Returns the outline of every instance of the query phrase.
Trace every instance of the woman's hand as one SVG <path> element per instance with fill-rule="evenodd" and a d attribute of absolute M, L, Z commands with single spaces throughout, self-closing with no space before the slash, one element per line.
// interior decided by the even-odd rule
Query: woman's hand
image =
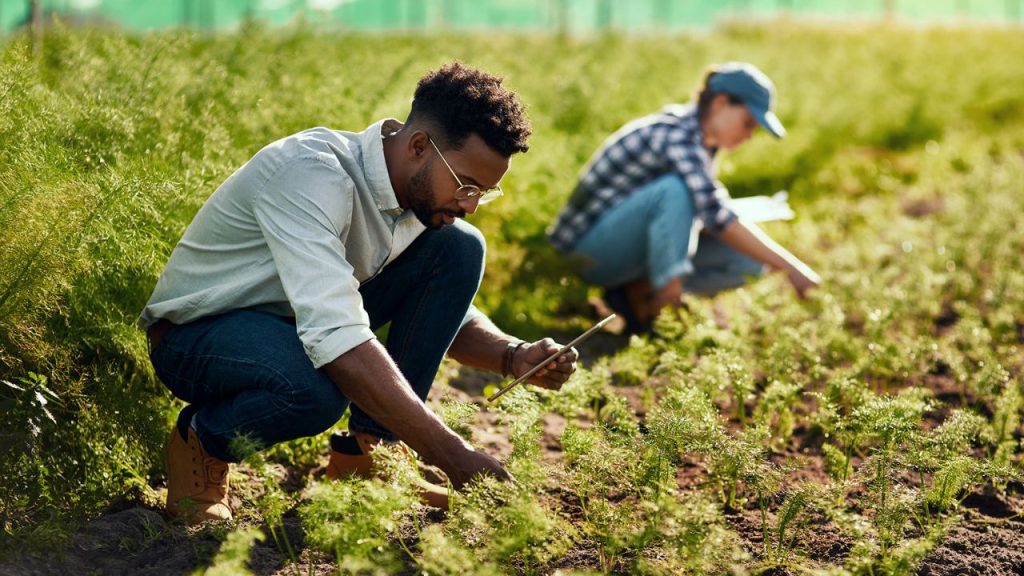
<path fill-rule="evenodd" d="M 808 291 L 819 286 L 822 281 L 819 275 L 812 269 L 801 262 L 800 265 L 794 266 L 787 271 L 787 276 L 800 298 L 805 298 Z"/>

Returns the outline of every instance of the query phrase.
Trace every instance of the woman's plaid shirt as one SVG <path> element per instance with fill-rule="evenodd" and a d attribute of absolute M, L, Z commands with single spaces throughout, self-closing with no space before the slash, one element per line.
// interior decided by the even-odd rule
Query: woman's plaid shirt
<path fill-rule="evenodd" d="M 737 217 L 728 207 L 729 193 L 713 176 L 712 160 L 716 150 L 709 151 L 704 146 L 695 105 L 672 105 L 657 113 L 632 121 L 609 137 L 585 167 L 575 190 L 548 233 L 549 239 L 558 250 L 568 253 L 605 211 L 617 205 L 642 186 L 668 173 L 676 173 L 681 177 L 692 197 L 697 217 L 710 232 L 720 231 Z"/>

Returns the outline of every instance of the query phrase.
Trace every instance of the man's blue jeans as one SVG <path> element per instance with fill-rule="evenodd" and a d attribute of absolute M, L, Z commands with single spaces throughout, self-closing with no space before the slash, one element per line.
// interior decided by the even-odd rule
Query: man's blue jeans
<path fill-rule="evenodd" d="M 676 277 L 684 277 L 683 288 L 687 293 L 710 294 L 743 285 L 749 277 L 762 275 L 764 268 L 762 264 L 738 252 L 714 236 L 694 234 L 695 211 L 691 195 L 680 177 L 671 173 L 646 184 L 621 203 L 606 211 L 575 245 L 572 256 L 583 264 L 580 274 L 587 282 L 608 288 L 618 286 L 647 277 L 653 289 L 659 289 Z"/>
<path fill-rule="evenodd" d="M 235 436 L 246 435 L 264 448 L 283 441 L 314 435 L 329 429 L 342 417 L 350 402 L 322 370 L 316 370 L 302 347 L 292 319 L 252 309 L 241 309 L 170 328 L 150 356 L 158 376 L 175 396 L 191 404 L 197 436 L 207 452 L 225 461 L 238 461 L 240 455 L 233 454 L 229 447 Z M 420 398 L 425 400 L 439 366 L 457 332 L 479 286 L 483 270 L 485 243 L 479 231 L 462 220 L 453 225 L 423 232 L 397 259 L 359 289 L 374 331 L 390 321 L 386 349 Z M 391 440 L 394 436 L 353 404 L 349 430 L 366 432 Z"/>

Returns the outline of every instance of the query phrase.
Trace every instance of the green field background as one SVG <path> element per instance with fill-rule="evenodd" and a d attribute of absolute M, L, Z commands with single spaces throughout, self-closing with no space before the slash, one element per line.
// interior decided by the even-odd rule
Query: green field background
<path fill-rule="evenodd" d="M 936 313 L 946 301 L 984 309 L 980 322 L 997 342 L 1012 343 L 1021 318 L 1019 217 L 1024 126 L 1024 37 L 1017 30 L 904 28 L 888 25 L 817 26 L 777 22 L 766 25 L 731 25 L 700 34 L 645 38 L 612 33 L 583 38 L 496 33 L 395 36 L 329 33 L 300 26 L 276 30 L 252 23 L 224 36 L 173 30 L 145 35 L 50 28 L 38 52 L 19 34 L 7 39 L 0 53 L 0 379 L 18 386 L 2 387 L 0 517 L 5 535 L 32 533 L 44 520 L 81 521 L 114 501 L 138 499 L 161 474 L 161 447 L 175 403 L 151 373 L 143 334 L 133 326 L 170 251 L 201 204 L 225 178 L 266 143 L 314 125 L 358 131 L 381 117 L 404 118 L 417 78 L 453 58 L 501 75 L 526 103 L 534 128 L 530 152 L 515 158 L 503 185 L 507 195 L 470 218 L 488 239 L 487 273 L 477 302 L 501 327 L 527 338 L 580 330 L 593 320 L 587 289 L 568 273 L 542 235 L 571 190 L 580 169 L 603 138 L 629 120 L 672 102 L 687 101 L 706 64 L 733 59 L 751 60 L 773 78 L 778 89 L 778 113 L 791 135 L 777 142 L 761 134 L 741 150 L 720 159 L 720 176 L 736 197 L 788 189 L 799 219 L 769 229 L 823 274 L 834 298 L 862 323 L 888 301 L 900 300 L 906 331 L 924 333 L 931 327 L 922 310 Z M 949 207 L 938 224 L 907 218 L 900 207 L 938 197 Z M 941 237 L 944 251 L 903 257 Z M 906 266 L 937 269 L 906 284 Z"/>

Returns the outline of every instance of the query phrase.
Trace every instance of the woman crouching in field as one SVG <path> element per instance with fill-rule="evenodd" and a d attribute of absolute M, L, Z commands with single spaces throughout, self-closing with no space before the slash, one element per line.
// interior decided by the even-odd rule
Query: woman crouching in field
<path fill-rule="evenodd" d="M 625 317 L 628 332 L 649 332 L 653 320 L 664 306 L 679 303 L 683 290 L 707 295 L 742 285 L 748 277 L 761 275 L 766 267 L 784 271 L 800 296 L 820 283 L 819 275 L 752 223 L 738 217 L 730 206 L 729 192 L 715 179 L 713 160 L 719 149 L 733 150 L 748 140 L 759 125 L 776 137 L 781 139 L 786 131 L 772 110 L 775 89 L 769 78 L 751 64 L 735 62 L 709 68 L 694 103 L 670 105 L 659 112 L 632 121 L 608 138 L 587 164 L 572 195 L 547 235 L 555 247 L 578 264 L 581 277 L 588 282 L 604 287 L 604 299 L 613 310 Z"/>

